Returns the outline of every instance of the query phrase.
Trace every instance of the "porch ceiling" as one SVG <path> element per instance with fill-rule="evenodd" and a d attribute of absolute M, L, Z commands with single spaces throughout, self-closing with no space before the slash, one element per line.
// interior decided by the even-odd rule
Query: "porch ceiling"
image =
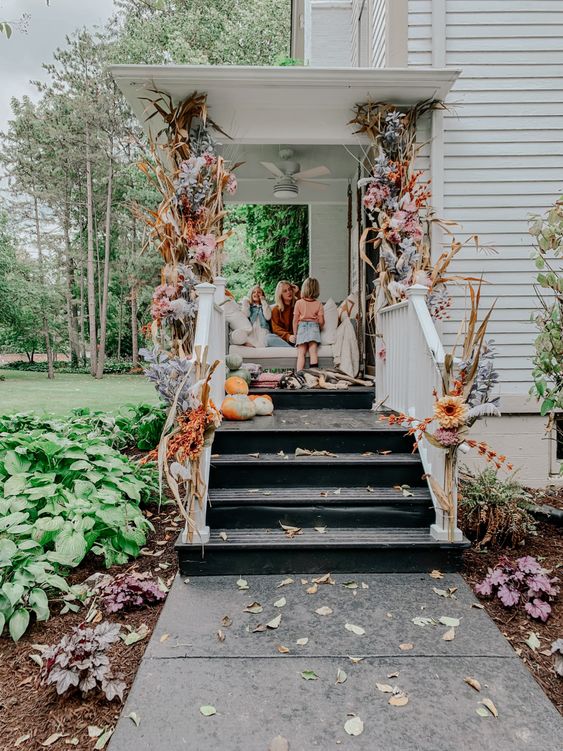
<path fill-rule="evenodd" d="M 163 124 L 157 115 L 147 124 L 146 119 L 152 112 L 152 107 L 142 97 L 155 98 L 154 90 L 167 93 L 177 102 L 196 91 L 207 92 L 210 115 L 237 144 L 358 144 L 362 141 L 348 124 L 355 105 L 368 100 L 388 102 L 406 106 L 431 97 L 444 99 L 460 73 L 457 69 L 420 68 L 382 69 L 351 68 L 141 65 L 113 65 L 110 71 L 137 116 L 147 130 L 158 132 Z"/>

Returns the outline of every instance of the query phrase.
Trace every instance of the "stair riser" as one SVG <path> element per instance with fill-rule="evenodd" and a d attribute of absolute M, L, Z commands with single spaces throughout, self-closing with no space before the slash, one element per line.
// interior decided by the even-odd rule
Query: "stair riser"
<path fill-rule="evenodd" d="M 298 447 L 314 450 L 326 450 L 336 453 L 355 453 L 385 451 L 396 453 L 408 453 L 412 451 L 413 441 L 399 432 L 372 430 L 361 431 L 344 429 L 332 432 L 311 430 L 303 431 L 274 431 L 248 430 L 243 433 L 236 431 L 218 431 L 215 436 L 212 453 L 222 454 L 275 453 L 282 451 L 293 454 Z"/>
<path fill-rule="evenodd" d="M 421 504 L 411 504 L 371 506 L 360 507 L 351 505 L 344 507 L 305 506 L 297 508 L 293 506 L 272 506 L 264 505 L 250 506 L 224 505 L 212 505 L 207 512 L 207 522 L 213 529 L 258 528 L 278 528 L 280 522 L 286 525 L 311 528 L 317 526 L 338 527 L 421 527 L 428 528 L 434 520 L 433 510 Z"/>
<path fill-rule="evenodd" d="M 462 564 L 462 550 L 415 547 L 395 547 L 358 550 L 347 548 L 315 549 L 284 549 L 207 551 L 202 560 L 200 546 L 178 544 L 177 549 L 181 574 L 185 576 L 234 575 L 291 574 L 297 572 L 305 574 L 336 573 L 346 573 L 353 571 L 359 573 L 380 573 L 427 572 L 434 568 L 444 572 L 459 571 Z"/>
<path fill-rule="evenodd" d="M 212 463 L 210 474 L 210 487 L 250 488 L 285 487 L 305 486 L 318 487 L 334 486 L 338 487 L 369 486 L 391 487 L 398 484 L 406 484 L 413 487 L 424 485 L 422 464 L 412 464 L 408 465 L 394 464 L 372 466 L 348 464 L 294 464 L 288 469 L 281 463 L 274 465 L 255 463 L 244 463 L 225 465 Z"/>
<path fill-rule="evenodd" d="M 372 389 L 361 392 L 347 391 L 343 390 L 331 392 L 325 391 L 305 392 L 297 390 L 265 390 L 251 389 L 251 393 L 267 394 L 271 397 L 276 409 L 297 409 L 301 410 L 324 409 L 361 409 L 370 410 L 374 400 L 374 390 Z"/>

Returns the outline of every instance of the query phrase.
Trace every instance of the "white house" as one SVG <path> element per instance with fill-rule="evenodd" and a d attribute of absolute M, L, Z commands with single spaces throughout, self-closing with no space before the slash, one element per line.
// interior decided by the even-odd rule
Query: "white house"
<path fill-rule="evenodd" d="M 324 297 L 340 299 L 355 291 L 365 298 L 366 286 L 358 251 L 361 223 L 356 191 L 362 142 L 349 125 L 354 105 L 370 99 L 408 106 L 429 97 L 443 98 L 450 108 L 420 123 L 420 140 L 427 143 L 419 162 L 432 178 L 433 204 L 439 216 L 460 222 L 459 239 L 475 234 L 499 253 L 479 256 L 469 246 L 456 259 L 455 271 L 488 279 L 484 294 L 485 303 L 498 299 L 488 334 L 497 343 L 502 417 L 479 421 L 479 434 L 522 469 L 522 481 L 540 486 L 555 479 L 558 468 L 555 440 L 545 435 L 545 422 L 529 393 L 535 328 L 529 320 L 536 303 L 527 221 L 530 212 L 543 212 L 563 190 L 563 143 L 559 134 L 563 121 L 563 7 L 560 0 L 535 0 L 533 6 L 520 0 L 331 0 L 293 0 L 292 55 L 305 61 L 305 67 L 272 68 L 180 66 L 113 66 L 112 73 L 142 122 L 147 120 L 147 104 L 142 98 L 156 89 L 180 100 L 195 91 L 206 91 L 212 117 L 233 139 L 224 145 L 225 157 L 244 162 L 237 172 L 239 187 L 234 200 L 243 203 L 302 203 L 310 206 L 310 272 L 319 278 Z M 280 157 L 298 162 L 302 172 L 326 165 L 331 173 L 323 177 L 324 190 L 306 181 L 287 194 L 261 163 L 279 163 Z M 462 315 L 462 302 L 459 298 L 441 333 L 445 348 L 453 341 Z M 437 228 L 433 237 L 433 253 L 438 253 L 444 240 Z M 158 130 L 158 117 L 150 125 Z"/>

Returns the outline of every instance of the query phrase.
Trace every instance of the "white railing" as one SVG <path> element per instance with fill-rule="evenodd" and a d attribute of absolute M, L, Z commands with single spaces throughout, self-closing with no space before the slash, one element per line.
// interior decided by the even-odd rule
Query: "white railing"
<path fill-rule="evenodd" d="M 416 418 L 421 421 L 433 414 L 434 402 L 433 391 L 442 394 L 442 375 L 445 355 L 443 347 L 426 302 L 427 288 L 421 285 L 414 285 L 407 290 L 407 300 L 380 309 L 377 316 L 378 352 L 376 359 L 376 377 L 377 399 L 383 402 L 384 407 Z M 442 508 L 434 492 L 430 487 L 436 518 L 431 527 L 431 535 L 437 540 L 462 540 L 462 533 L 457 527 L 457 516 L 456 475 L 454 466 L 454 481 L 452 491 L 452 503 L 453 529 L 450 525 L 448 515 Z M 445 451 L 422 439 L 419 443 L 418 449 L 426 475 L 431 475 L 444 489 L 445 485 Z"/>
<path fill-rule="evenodd" d="M 223 309 L 221 305 L 225 298 L 225 279 L 221 277 L 215 277 L 214 284 L 202 283 L 196 286 L 199 300 L 196 327 L 194 341 L 194 353 L 197 349 L 203 355 L 206 351 L 206 362 L 211 366 L 217 359 L 220 363 L 211 377 L 211 397 L 216 407 L 220 408 L 224 396 L 225 370 L 224 364 L 226 355 L 225 346 L 225 322 Z M 201 508 L 197 502 L 194 506 L 194 520 L 195 532 L 192 537 L 191 544 L 200 545 L 209 541 L 210 531 L 206 523 L 206 513 L 208 501 L 206 490 L 206 496 Z M 201 461 L 201 475 L 207 489 L 208 488 L 212 448 L 211 446 L 204 446 Z M 183 541 L 188 542 L 186 533 Z"/>

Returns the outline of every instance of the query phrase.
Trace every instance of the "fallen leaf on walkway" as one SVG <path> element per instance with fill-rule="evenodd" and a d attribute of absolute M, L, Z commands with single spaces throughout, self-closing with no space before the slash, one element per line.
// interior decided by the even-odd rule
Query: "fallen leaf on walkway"
<path fill-rule="evenodd" d="M 388 684 L 376 683 L 376 686 L 379 691 L 383 693 L 393 693 L 394 691 L 393 687 L 392 686 Z"/>
<path fill-rule="evenodd" d="M 324 616 L 329 615 L 333 613 L 333 611 L 330 607 L 326 606 L 322 606 L 322 607 L 316 609 L 315 612 L 319 615 Z"/>
<path fill-rule="evenodd" d="M 225 641 L 225 635 L 223 631 L 222 630 L 218 630 L 216 634 L 218 641 L 223 642 Z"/>
<path fill-rule="evenodd" d="M 309 639 L 306 637 L 302 638 L 300 638 L 296 640 L 296 644 L 302 646 L 306 645 L 308 643 Z"/>
<path fill-rule="evenodd" d="M 367 583 L 363 582 L 361 584 L 361 588 L 365 590 L 365 589 L 369 589 L 369 585 Z"/>
<path fill-rule="evenodd" d="M 354 664 L 358 664 L 364 660 L 364 657 L 349 656 L 349 658 L 353 665 Z"/>
<path fill-rule="evenodd" d="M 399 676 L 399 672 L 397 671 L 398 672 L 393 672 L 386 675 L 388 676 L 386 676 L 388 679 L 397 677 Z"/>
<path fill-rule="evenodd" d="M 282 588 L 280 587 L 286 586 L 293 583 L 295 579 L 291 578 L 287 578 L 283 580 L 277 585 L 277 588 Z"/>
<path fill-rule="evenodd" d="M 356 589 L 359 587 L 358 586 L 357 582 L 353 581 L 349 581 L 344 583 L 341 585 L 349 589 Z"/>
<path fill-rule="evenodd" d="M 290 652 L 289 648 L 285 646 L 280 644 L 281 645 L 276 645 L 276 650 L 281 654 L 286 654 Z"/>
<path fill-rule="evenodd" d="M 366 489 L 367 492 L 369 493 L 373 493 L 376 491 L 371 486 L 367 486 Z"/>
<path fill-rule="evenodd" d="M 440 617 L 439 622 L 443 625 L 454 628 L 459 626 L 460 624 L 460 620 L 456 618 L 444 616 Z"/>
<path fill-rule="evenodd" d="M 232 620 L 228 615 L 226 615 L 222 618 L 221 622 L 223 626 L 228 628 L 229 627 L 231 626 L 233 621 Z"/>
<path fill-rule="evenodd" d="M 340 684 L 344 683 L 347 679 L 347 675 L 345 671 L 339 668 L 338 667 L 335 684 Z"/>
<path fill-rule="evenodd" d="M 260 456 L 259 452 L 252 452 L 254 453 L 249 453 L 248 456 L 255 458 L 259 458 Z"/>
<path fill-rule="evenodd" d="M 228 537 L 226 532 L 222 531 L 219 533 L 219 537 L 224 541 L 227 541 Z"/>
<path fill-rule="evenodd" d="M 341 488 L 339 488 L 334 490 L 334 495 L 340 495 L 341 493 Z"/>
<path fill-rule="evenodd" d="M 316 583 L 306 589 L 307 594 L 315 594 L 318 590 L 318 586 Z"/>
<path fill-rule="evenodd" d="M 318 450 L 304 449 L 299 447 L 295 449 L 295 456 L 318 456 L 337 457 L 337 454 L 331 452 L 327 450 Z"/>
<path fill-rule="evenodd" d="M 400 693 L 394 695 L 389 698 L 388 704 L 399 707 L 408 704 L 409 698 L 404 694 Z"/>
<path fill-rule="evenodd" d="M 283 736 L 277 735 L 271 742 L 269 746 L 268 751 L 289 751 L 289 743 L 286 738 L 282 737 Z"/>
<path fill-rule="evenodd" d="M 438 570 L 432 570 L 429 575 L 431 578 L 436 579 L 443 579 L 444 577 L 444 575 Z"/>
<path fill-rule="evenodd" d="M 481 690 L 481 685 L 479 681 L 471 677 L 465 677 L 463 681 L 479 693 Z"/>
<path fill-rule="evenodd" d="M 483 610 L 484 609 L 484 605 L 476 602 L 471 604 L 471 607 L 474 608 Z"/>
<path fill-rule="evenodd" d="M 326 491 L 320 491 L 320 497 L 328 497 L 328 492 Z"/>
<path fill-rule="evenodd" d="M 281 450 L 276 454 L 279 456 L 283 458 L 286 458 L 286 454 L 285 453 L 283 450 Z"/>
<path fill-rule="evenodd" d="M 454 640 L 455 636 L 455 629 L 452 627 L 445 632 L 442 637 L 442 640 L 446 641 L 450 641 Z"/>
<path fill-rule="evenodd" d="M 267 630 L 267 629 L 266 625 L 262 624 L 258 624 L 253 630 L 252 633 L 263 632 Z"/>
<path fill-rule="evenodd" d="M 284 597 L 282 597 L 275 602 L 274 603 L 274 607 L 280 608 L 285 606 L 286 604 L 286 598 Z"/>
<path fill-rule="evenodd" d="M 112 728 L 105 731 L 98 739 L 94 747 L 94 751 L 100 751 L 105 748 L 107 744 L 113 733 L 113 728 Z"/>
<path fill-rule="evenodd" d="M 160 640 L 159 638 L 160 643 L 164 643 L 169 637 L 170 635 L 167 633 L 161 635 Z"/>
<path fill-rule="evenodd" d="M 266 628 L 273 629 L 277 629 L 279 626 L 281 622 L 281 617 L 282 619 L 281 613 L 265 625 L 268 627 Z"/>
<path fill-rule="evenodd" d="M 492 700 L 488 698 L 484 698 L 480 703 L 484 705 L 495 718 L 498 718 L 498 711 L 495 705 Z"/>
<path fill-rule="evenodd" d="M 427 617 L 418 616 L 412 619 L 411 619 L 414 624 L 420 626 L 434 625 L 437 623 L 436 622 L 433 618 Z"/>
<path fill-rule="evenodd" d="M 531 631 L 529 634 L 528 639 L 525 640 L 525 642 L 532 651 L 535 652 L 541 646 L 540 641 L 536 632 Z"/>
<path fill-rule="evenodd" d="M 345 623 L 345 629 L 355 634 L 356 635 L 363 635 L 365 634 L 365 630 L 360 626 L 349 623 Z"/>
<path fill-rule="evenodd" d="M 362 452 L 361 456 L 367 457 L 368 456 L 373 456 L 374 454 L 374 452 L 370 451 L 364 451 L 366 452 Z"/>
<path fill-rule="evenodd" d="M 205 706 L 201 706 L 199 710 L 202 715 L 207 717 L 212 716 L 216 714 L 216 709 L 214 706 L 210 705 L 203 705 Z"/>
<path fill-rule="evenodd" d="M 320 577 L 314 578 L 313 577 L 312 581 L 317 584 L 325 584 L 334 585 L 335 583 L 334 579 L 332 579 L 331 575 L 332 574 L 328 573 Z"/>
<path fill-rule="evenodd" d="M 413 649 L 414 648 L 414 644 L 410 643 L 402 643 L 404 644 L 400 644 L 399 647 L 402 651 L 409 651 Z"/>
<path fill-rule="evenodd" d="M 252 603 L 248 605 L 244 608 L 243 612 L 249 612 L 247 613 L 257 614 L 263 612 L 263 608 L 260 603 L 256 602 L 252 602 Z"/>
<path fill-rule="evenodd" d="M 52 745 L 61 738 L 64 737 L 68 735 L 68 733 L 64 733 L 58 732 L 50 735 L 45 741 L 41 743 L 41 745 L 47 747 Z"/>
<path fill-rule="evenodd" d="M 259 491 L 259 489 L 257 488 L 253 489 L 249 489 L 248 488 L 247 493 L 251 494 L 258 493 Z"/>
<path fill-rule="evenodd" d="M 305 670 L 300 673 L 301 677 L 306 680 L 316 680 L 318 679 L 318 675 L 312 670 Z"/>
<path fill-rule="evenodd" d="M 381 455 L 388 455 L 392 453 L 392 451 L 390 450 L 378 450 L 378 452 L 377 453 Z"/>
<path fill-rule="evenodd" d="M 287 537 L 292 538 L 303 533 L 302 528 L 286 525 L 280 522 L 279 521 L 280 526 L 284 532 Z"/>
<path fill-rule="evenodd" d="M 138 714 L 136 712 L 132 711 L 127 717 L 131 719 L 136 726 L 138 727 L 140 723 L 140 718 Z"/>
<path fill-rule="evenodd" d="M 320 534 L 325 534 L 327 529 L 326 526 L 322 527 L 318 526 L 320 527 L 314 527 L 315 531 L 316 531 Z"/>
<path fill-rule="evenodd" d="M 239 578 L 236 583 L 239 590 L 245 590 L 249 589 L 249 587 L 248 583 L 245 579 Z"/>
<path fill-rule="evenodd" d="M 363 732 L 364 728 L 364 724 L 359 716 L 353 716 L 345 722 L 344 727 L 346 733 L 352 736 L 359 736 Z"/>

